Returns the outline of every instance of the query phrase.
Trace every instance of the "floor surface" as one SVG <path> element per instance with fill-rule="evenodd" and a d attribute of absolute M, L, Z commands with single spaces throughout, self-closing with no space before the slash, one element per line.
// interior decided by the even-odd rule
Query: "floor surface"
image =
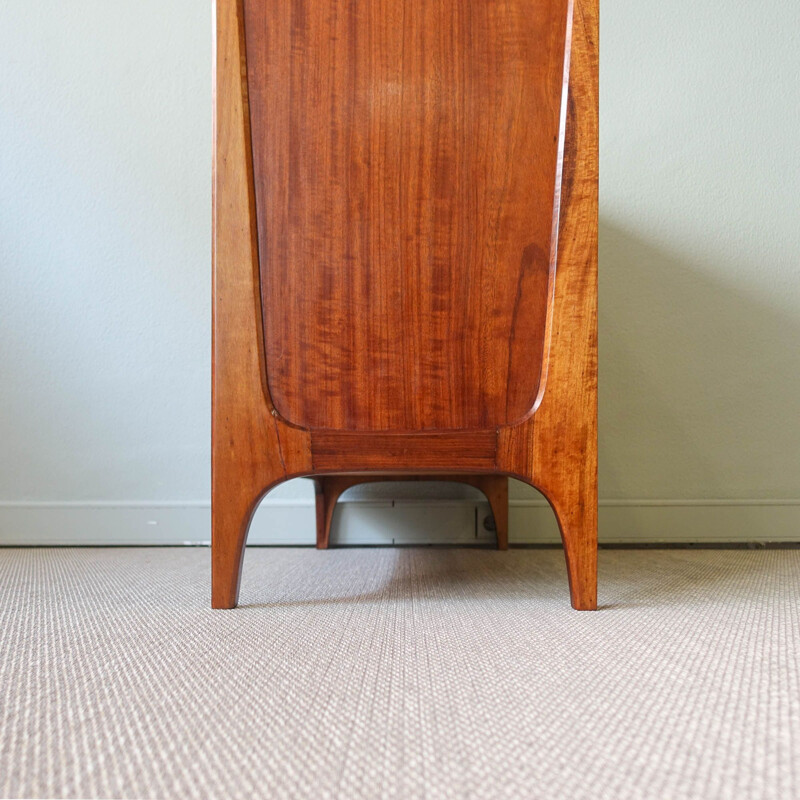
<path fill-rule="evenodd" d="M 251 548 L 246 556 L 240 609 L 210 610 L 208 549 L 64 549 L 0 549 L 0 797 L 207 798 L 610 798 L 782 798 L 800 797 L 800 550 L 601 550 L 600 611 L 570 611 L 560 550 L 358 549 L 332 550 Z"/>

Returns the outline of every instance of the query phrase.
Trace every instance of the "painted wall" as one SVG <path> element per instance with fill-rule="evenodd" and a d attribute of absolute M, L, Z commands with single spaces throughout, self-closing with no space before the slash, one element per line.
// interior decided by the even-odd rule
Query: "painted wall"
<path fill-rule="evenodd" d="M 209 2 L 4 1 L 0 29 L 0 476 L 0 541 L 77 540 L 88 527 L 96 539 L 204 540 L 208 538 L 210 330 L 211 15 Z M 602 535 L 607 538 L 800 538 L 800 47 L 800 5 L 792 0 L 722 2 L 603 0 L 601 20 L 601 456 Z M 515 488 L 516 539 L 535 538 L 543 513 L 534 492 Z M 280 523 L 292 532 L 308 517 L 309 487 L 303 480 L 282 488 L 273 507 L 306 509 Z M 382 487 L 360 496 L 385 500 L 399 496 L 397 487 Z M 473 498 L 452 487 L 428 487 L 427 495 Z"/>

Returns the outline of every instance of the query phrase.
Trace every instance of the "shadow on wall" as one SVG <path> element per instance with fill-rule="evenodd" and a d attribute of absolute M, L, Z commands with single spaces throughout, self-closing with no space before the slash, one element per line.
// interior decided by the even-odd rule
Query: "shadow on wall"
<path fill-rule="evenodd" d="M 600 226 L 600 494 L 606 498 L 694 498 L 775 499 L 800 497 L 800 305 L 787 302 L 783 309 L 769 280 L 777 273 L 756 263 L 735 269 L 724 263 L 710 263 L 699 255 L 658 246 L 602 219 Z"/>

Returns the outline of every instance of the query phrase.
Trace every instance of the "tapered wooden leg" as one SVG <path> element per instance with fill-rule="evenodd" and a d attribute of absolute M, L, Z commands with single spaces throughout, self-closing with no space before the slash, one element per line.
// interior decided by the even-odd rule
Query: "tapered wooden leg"
<path fill-rule="evenodd" d="M 340 496 L 346 489 L 364 482 L 364 478 L 343 476 L 323 476 L 315 479 L 316 521 L 317 534 L 316 543 L 317 549 L 328 549 L 330 542 L 330 534 L 333 516 L 336 504 Z"/>
<path fill-rule="evenodd" d="M 325 501 L 324 482 L 324 478 L 314 479 L 316 516 L 316 549 L 327 549 L 329 545 L 329 531 L 327 525 L 327 510 Z"/>
<path fill-rule="evenodd" d="M 254 498 L 235 489 L 229 492 L 217 492 L 212 501 L 212 609 L 227 609 L 234 608 L 238 601 L 241 571 L 245 542 L 253 511 Z"/>
<path fill-rule="evenodd" d="M 491 509 L 495 524 L 498 550 L 508 550 L 508 479 L 504 476 L 486 475 L 475 479 L 474 484 L 487 498 Z"/>
<path fill-rule="evenodd" d="M 247 485 L 247 480 L 241 480 L 214 484 L 212 492 L 212 609 L 229 609 L 237 606 L 243 557 L 247 534 L 253 514 L 264 491 Z"/>
<path fill-rule="evenodd" d="M 556 515 L 564 547 L 572 606 L 577 610 L 595 610 L 597 606 L 597 494 L 596 483 L 589 481 L 582 485 L 577 480 L 582 476 L 578 474 L 574 483 L 579 484 L 562 486 L 560 491 L 552 489 L 543 490 Z"/>

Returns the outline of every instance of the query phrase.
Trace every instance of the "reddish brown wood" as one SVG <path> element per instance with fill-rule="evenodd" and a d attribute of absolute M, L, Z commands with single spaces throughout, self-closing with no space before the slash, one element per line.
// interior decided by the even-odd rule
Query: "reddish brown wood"
<path fill-rule="evenodd" d="M 237 602 L 244 543 L 252 514 L 260 498 L 272 487 L 293 474 L 307 472 L 311 466 L 309 433 L 281 424 L 273 414 L 265 383 L 258 282 L 255 213 L 251 180 L 249 130 L 241 73 L 244 60 L 238 3 L 221 0 L 217 5 L 214 100 L 213 250 L 214 270 L 213 292 L 212 453 L 212 607 L 232 608 Z"/>
<path fill-rule="evenodd" d="M 314 479 L 316 506 L 316 549 L 328 549 L 330 541 L 330 533 L 334 511 L 337 501 L 343 492 L 359 483 L 359 479 L 351 479 L 346 476 L 325 476 Z"/>
<path fill-rule="evenodd" d="M 558 268 L 554 292 L 550 351 L 545 390 L 540 405 L 528 424 L 504 427 L 499 430 L 497 461 L 508 473 L 537 487 L 550 502 L 558 521 L 565 549 L 573 607 L 580 609 L 595 609 L 597 604 L 597 282 L 598 120 L 598 9 L 596 0 L 581 0 L 575 4 L 570 80 L 570 97 L 564 163 L 562 211 L 560 222 Z"/>
<path fill-rule="evenodd" d="M 328 431 L 311 431 L 312 466 L 316 472 L 341 471 L 342 467 L 341 456 L 343 452 L 357 453 L 359 470 L 385 469 L 387 464 L 391 465 L 390 469 L 398 472 L 424 469 L 472 472 L 480 470 L 491 470 L 495 468 L 497 441 L 496 431 L 481 431 L 402 434 L 388 433 L 367 433 Z"/>
<path fill-rule="evenodd" d="M 363 3 L 217 0 L 215 87 L 213 428 L 212 459 L 212 602 L 215 607 L 235 606 L 244 540 L 253 508 L 268 489 L 289 477 L 319 475 L 462 473 L 518 477 L 543 491 L 559 519 L 567 560 L 573 606 L 596 608 L 597 0 L 555 0 L 485 3 L 367 0 Z M 557 121 L 567 108 L 559 89 L 565 52 L 571 52 L 569 114 L 565 126 Z M 559 158 L 560 131 L 566 131 L 563 163 Z M 574 19 L 571 49 L 567 19 Z M 557 230 L 558 256 L 550 238 Z"/>
<path fill-rule="evenodd" d="M 498 550 L 508 549 L 508 481 L 505 476 L 493 475 L 465 475 L 461 474 L 443 475 L 438 474 L 403 476 L 387 474 L 385 475 L 349 475 L 321 476 L 315 479 L 317 523 L 317 549 L 325 549 L 329 547 L 331 526 L 336 503 L 343 492 L 352 487 L 366 483 L 392 481 L 442 481 L 463 483 L 479 489 L 486 497 L 489 502 L 495 522 Z"/>
<path fill-rule="evenodd" d="M 509 523 L 508 480 L 505 475 L 484 475 L 477 478 L 474 484 L 486 497 L 489 503 L 494 519 L 498 550 L 504 551 L 508 549 L 508 527 Z"/>
<path fill-rule="evenodd" d="M 538 393 L 545 330 L 548 280 L 553 256 L 553 200 L 561 136 L 559 123 L 568 0 L 508 0 L 500 4 L 459 0 L 307 0 L 303 2 L 244 0 L 256 201 L 258 209 L 259 245 L 269 387 L 276 407 L 285 420 L 304 427 L 347 430 L 487 429 L 525 417 Z"/>

